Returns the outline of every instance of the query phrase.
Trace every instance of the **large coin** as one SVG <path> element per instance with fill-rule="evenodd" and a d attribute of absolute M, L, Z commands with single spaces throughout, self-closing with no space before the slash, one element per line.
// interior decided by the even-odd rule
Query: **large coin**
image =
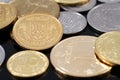
<path fill-rule="evenodd" d="M 63 26 L 64 32 L 64 34 L 71 34 L 76 33 L 81 31 L 87 26 L 87 22 L 85 17 L 79 13 L 75 12 L 71 12 L 63 11 L 64 12 L 60 12 L 60 14 L 59 19 Z"/>
<path fill-rule="evenodd" d="M 120 0 L 99 0 L 97 1 L 108 3 L 115 3 L 120 2 Z"/>
<path fill-rule="evenodd" d="M 76 77 L 93 77 L 101 75 L 106 73 L 110 71 L 111 69 L 111 67 L 104 64 L 99 61 L 96 57 L 94 53 L 94 45 L 97 38 L 98 37 L 88 36 L 74 36 L 76 37 L 71 37 L 62 41 L 55 46 L 52 50 L 50 55 L 50 59 L 52 63 L 52 64 L 57 71 L 65 75 Z"/>
<path fill-rule="evenodd" d="M 7 68 L 8 70 L 13 76 L 26 78 L 30 77 L 34 77 L 40 75 L 41 75 L 45 72 L 46 72 L 47 69 L 49 65 L 49 61 L 47 57 L 43 54 L 40 52 L 29 50 L 24 51 L 18 52 L 10 57 L 7 62 Z"/>
<path fill-rule="evenodd" d="M 105 33 L 103 35 L 99 36 L 97 40 L 96 39 L 95 50 L 96 54 L 99 58 L 100 59 L 106 63 L 112 65 L 116 65 L 116 64 L 120 65 L 120 31 L 113 31 Z"/>
<path fill-rule="evenodd" d="M 61 37 L 62 37 L 63 31 L 61 23 L 54 17 L 50 15 L 46 14 L 34 14 L 26 16 L 20 18 L 15 24 L 13 28 L 12 34 L 14 39 L 21 47 L 29 49 L 40 50 L 46 49 L 51 47 L 60 41 Z"/>
<path fill-rule="evenodd" d="M 44 13 L 49 14 L 53 16 L 58 17 L 59 15 L 59 10 L 60 12 L 59 5 L 57 3 L 52 0 L 13 0 L 9 3 L 15 6 L 17 8 L 18 12 L 18 17 L 20 17 L 28 14 L 37 13 Z"/>
<path fill-rule="evenodd" d="M 108 4 L 102 4 L 97 6 L 90 11 L 87 16 L 88 22 L 91 26 L 92 27 L 96 30 L 102 32 L 106 32 L 116 30 L 120 30 L 120 21 L 119 23 L 120 19 L 120 3 L 110 3 Z"/>
<path fill-rule="evenodd" d="M 17 13 L 17 12 L 14 6 L 10 5 L 11 4 L 3 3 L 1 1 L 0 6 L 0 29 L 1 29 L 7 26 L 11 23 L 14 21 L 12 20 L 15 20 Z"/>
<path fill-rule="evenodd" d="M 0 45 L 0 66 L 1 66 L 5 58 L 5 52 L 4 48 Z"/>
<path fill-rule="evenodd" d="M 70 6 L 66 5 L 65 7 L 65 5 L 61 5 L 61 6 L 64 10 L 71 11 L 75 11 L 80 12 L 89 10 L 93 8 L 96 4 L 96 0 L 89 0 L 88 2 L 82 5 Z"/>

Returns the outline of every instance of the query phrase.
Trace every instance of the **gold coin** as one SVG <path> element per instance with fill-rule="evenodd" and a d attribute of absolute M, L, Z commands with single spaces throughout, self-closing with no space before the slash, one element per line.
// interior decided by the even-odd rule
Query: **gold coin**
<path fill-rule="evenodd" d="M 83 4 L 88 2 L 90 0 L 54 0 L 58 3 L 60 3 L 65 5 L 66 4 L 70 5 L 75 4 Z"/>
<path fill-rule="evenodd" d="M 12 23 L 15 18 L 16 18 L 17 12 L 14 6 L 11 5 L 6 3 L 0 3 L 0 29 L 1 29 L 7 26 L 11 23 Z"/>
<path fill-rule="evenodd" d="M 98 37 L 98 39 L 96 41 L 95 46 L 95 50 L 96 54 L 99 58 L 101 60 L 106 63 L 112 65 L 116 65 L 114 64 L 120 65 L 120 31 L 113 31 L 105 33 Z"/>
<path fill-rule="evenodd" d="M 47 69 L 49 65 L 49 61 L 47 57 L 43 54 L 41 52 L 29 50 L 24 50 L 26 51 L 22 51 L 18 52 L 10 57 L 7 62 L 7 68 L 8 70 L 13 76 L 26 78 L 31 77 L 33 77 L 41 75 L 45 72 L 46 72 Z"/>
<path fill-rule="evenodd" d="M 55 46 L 52 50 L 50 55 L 50 59 L 52 64 L 57 71 L 65 75 L 71 76 L 74 77 L 94 77 L 105 74 L 106 73 L 110 71 L 112 67 L 102 63 L 97 59 L 94 53 L 94 48 L 95 42 L 97 38 L 98 37 L 88 36 L 73 36 L 75 37 L 71 37 L 62 41 Z"/>
<path fill-rule="evenodd" d="M 28 14 L 37 13 L 44 13 L 49 14 L 53 16 L 58 17 L 59 15 L 60 10 L 59 6 L 55 1 L 51 0 L 13 0 L 9 3 L 13 5 L 17 8 L 18 12 L 18 17 L 20 17 Z"/>
<path fill-rule="evenodd" d="M 27 49 L 40 50 L 47 49 L 51 47 L 60 41 L 61 37 L 62 39 L 63 31 L 62 26 L 60 22 L 54 17 L 50 15 L 46 14 L 34 14 L 30 15 L 22 17 L 19 19 L 18 20 L 15 24 L 13 28 L 13 31 L 12 32 L 14 40 L 22 47 Z"/>

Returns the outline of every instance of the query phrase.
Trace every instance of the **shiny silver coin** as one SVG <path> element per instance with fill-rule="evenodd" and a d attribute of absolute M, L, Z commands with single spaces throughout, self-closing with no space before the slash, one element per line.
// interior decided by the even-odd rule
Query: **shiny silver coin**
<path fill-rule="evenodd" d="M 97 1 L 108 3 L 113 3 L 120 2 L 120 0 L 99 0 Z"/>
<path fill-rule="evenodd" d="M 1 66 L 5 58 L 5 52 L 2 46 L 0 46 L 0 66 Z"/>
<path fill-rule="evenodd" d="M 96 0 L 90 0 L 89 2 L 83 5 L 77 6 L 70 6 L 66 5 L 68 6 L 61 5 L 61 8 L 65 9 L 63 10 L 72 11 L 81 12 L 89 10 L 93 8 L 96 4 Z"/>
<path fill-rule="evenodd" d="M 60 12 L 60 16 L 59 19 L 63 26 L 64 32 L 64 34 L 72 34 L 82 31 L 87 25 L 87 21 L 85 17 L 79 13 L 75 12 L 69 12 L 71 11 L 66 12 L 68 11 L 62 11 L 64 12 Z"/>
<path fill-rule="evenodd" d="M 107 4 L 102 4 L 95 7 L 88 13 L 87 18 L 88 22 L 91 26 L 92 27 L 97 30 L 101 32 L 106 32 L 116 30 L 120 30 L 120 3 L 111 3 Z"/>
<path fill-rule="evenodd" d="M 0 0 L 0 2 L 3 2 L 7 3 L 11 1 L 12 0 Z"/>

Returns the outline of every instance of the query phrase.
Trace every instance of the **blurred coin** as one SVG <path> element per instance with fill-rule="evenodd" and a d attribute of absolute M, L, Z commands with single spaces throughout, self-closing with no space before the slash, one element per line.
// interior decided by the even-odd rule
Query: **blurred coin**
<path fill-rule="evenodd" d="M 27 50 L 23 51 L 18 52 L 10 57 L 7 62 L 7 67 L 8 71 L 14 76 L 17 77 L 21 77 L 26 78 L 33 77 L 41 75 L 46 72 L 47 69 L 49 65 L 49 61 L 47 57 L 48 56 L 46 56 L 42 53 L 37 51 Z"/>
<path fill-rule="evenodd" d="M 61 9 L 62 8 L 65 10 L 71 11 L 75 11 L 80 12 L 89 10 L 95 6 L 96 4 L 96 0 L 90 0 L 85 4 L 81 5 L 71 6 L 66 5 L 65 7 L 65 5 L 61 5 Z"/>
<path fill-rule="evenodd" d="M 94 48 L 95 42 L 97 38 L 98 37 L 88 36 L 73 36 L 75 37 L 71 37 L 64 40 L 57 44 L 52 50 L 50 55 L 50 59 L 52 63 L 52 64 L 57 71 L 65 75 L 76 77 L 82 77 L 86 78 L 91 77 L 99 76 L 108 72 L 111 70 L 111 67 L 104 64 L 99 61 L 96 57 L 94 53 Z"/>
<path fill-rule="evenodd" d="M 113 3 L 120 2 L 120 0 L 99 0 L 97 1 L 108 3 Z"/>
<path fill-rule="evenodd" d="M 20 17 L 28 14 L 37 13 L 44 13 L 49 14 L 53 16 L 58 17 L 59 15 L 59 10 L 60 12 L 59 6 L 55 1 L 51 0 L 13 0 L 9 3 L 15 6 L 17 8 L 18 12 L 18 17 Z"/>
<path fill-rule="evenodd" d="M 15 41 L 22 47 L 27 49 L 40 50 L 47 49 L 53 46 L 57 43 L 59 42 L 62 37 L 63 33 L 62 25 L 61 24 L 57 19 L 57 18 L 54 17 L 50 15 L 46 14 L 32 14 L 30 15 L 29 15 L 22 17 L 19 19 L 18 20 L 15 24 L 13 28 L 12 35 Z"/>
<path fill-rule="evenodd" d="M 110 3 L 108 4 L 103 4 L 99 5 L 94 8 L 88 13 L 87 18 L 88 22 L 91 26 L 92 27 L 97 30 L 102 32 L 106 32 L 116 30 L 120 30 L 120 3 Z"/>
<path fill-rule="evenodd" d="M 11 1 L 12 0 L 0 0 L 0 2 L 6 2 L 7 3 Z"/>
<path fill-rule="evenodd" d="M 0 6 L 0 29 L 1 29 L 7 26 L 11 23 L 14 21 L 12 20 L 15 20 L 17 13 L 17 12 L 14 6 L 11 5 L 7 3 L 2 3 L 1 1 Z"/>
<path fill-rule="evenodd" d="M 63 11 L 64 12 L 60 12 L 60 15 L 59 19 L 63 26 L 64 32 L 64 34 L 71 34 L 76 33 L 81 31 L 87 26 L 87 22 L 85 17 L 79 13 L 75 12 L 71 12 Z"/>
<path fill-rule="evenodd" d="M 112 31 L 110 32 L 105 33 L 98 37 L 98 39 L 96 41 L 95 46 L 95 50 L 96 54 L 99 58 L 100 59 L 103 61 L 103 59 L 105 63 L 110 63 L 110 65 L 117 65 L 115 64 L 120 65 L 120 31 Z"/>
<path fill-rule="evenodd" d="M 0 46 L 0 66 L 1 66 L 5 58 L 5 51 L 1 45 Z"/>

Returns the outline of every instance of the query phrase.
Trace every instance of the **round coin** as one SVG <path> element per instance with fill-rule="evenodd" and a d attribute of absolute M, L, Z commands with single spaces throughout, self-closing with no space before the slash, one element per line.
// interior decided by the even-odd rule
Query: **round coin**
<path fill-rule="evenodd" d="M 17 12 L 14 6 L 10 5 L 11 4 L 3 3 L 1 1 L 0 6 L 0 29 L 2 29 L 7 26 L 11 23 L 14 21 L 12 20 L 15 20 L 17 13 Z"/>
<path fill-rule="evenodd" d="M 71 34 L 76 33 L 81 31 L 87 26 L 87 22 L 85 17 L 79 13 L 75 12 L 71 12 L 63 11 L 64 12 L 60 12 L 60 14 L 59 19 L 62 25 L 63 25 L 64 33 L 65 34 Z"/>
<path fill-rule="evenodd" d="M 15 24 L 13 28 L 12 34 L 15 41 L 22 47 L 27 49 L 40 50 L 47 49 L 53 46 L 60 41 L 61 37 L 62 39 L 63 31 L 62 26 L 60 22 L 54 17 L 50 15 L 46 14 L 33 14 L 31 15 L 30 15 L 22 17 L 19 19 L 18 20 Z"/>
<path fill-rule="evenodd" d="M 115 3 L 120 2 L 120 0 L 99 0 L 97 1 L 108 3 Z"/>
<path fill-rule="evenodd" d="M 120 21 L 119 23 L 120 19 L 120 4 L 118 3 L 110 3 L 108 4 L 103 4 L 99 5 L 94 8 L 88 13 L 87 18 L 88 22 L 91 26 L 92 27 L 96 30 L 102 32 L 106 32 L 116 30 L 120 30 Z"/>
<path fill-rule="evenodd" d="M 119 46 L 120 42 L 120 31 L 111 31 L 106 33 L 105 33 L 98 37 L 98 39 L 96 41 L 95 46 L 95 50 L 96 54 L 99 58 L 100 59 L 105 61 L 103 62 L 110 63 L 112 65 L 116 65 L 116 64 L 120 65 L 120 44 Z"/>
<path fill-rule="evenodd" d="M 1 66 L 5 58 L 5 51 L 1 45 L 0 46 L 0 66 Z"/>
<path fill-rule="evenodd" d="M 59 15 L 60 10 L 59 6 L 55 1 L 51 0 L 13 0 L 9 3 L 15 6 L 17 8 L 18 12 L 18 17 L 20 17 L 28 14 L 37 13 L 44 13 L 49 14 L 53 16 L 58 17 Z"/>
<path fill-rule="evenodd" d="M 52 63 L 52 64 L 57 71 L 65 75 L 76 77 L 93 77 L 101 75 L 106 73 L 110 71 L 111 69 L 111 67 L 100 62 L 96 57 L 94 53 L 94 45 L 97 38 L 98 37 L 88 36 L 74 36 L 76 37 L 71 37 L 64 40 L 57 44 L 52 50 L 50 55 L 50 59 Z"/>
<path fill-rule="evenodd" d="M 37 51 L 27 50 L 23 51 L 18 52 L 10 57 L 7 62 L 7 68 L 8 70 L 13 76 L 25 78 L 33 77 L 41 75 L 45 72 L 46 72 L 47 69 L 49 65 L 49 61 L 47 57 L 42 53 Z"/>
<path fill-rule="evenodd" d="M 89 0 L 86 4 L 74 6 L 70 6 L 66 5 L 65 7 L 65 5 L 61 5 L 61 9 L 62 7 L 64 10 L 71 11 L 81 12 L 89 10 L 93 8 L 96 4 L 96 0 Z"/>

